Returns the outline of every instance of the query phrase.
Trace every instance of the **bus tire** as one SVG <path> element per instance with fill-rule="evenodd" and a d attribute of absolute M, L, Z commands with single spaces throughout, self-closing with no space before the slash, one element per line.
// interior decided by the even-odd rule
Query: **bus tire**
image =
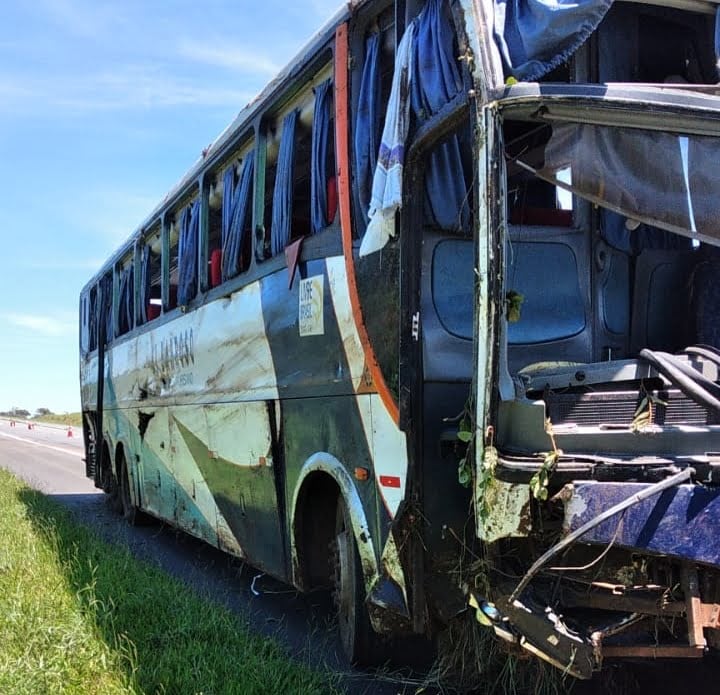
<path fill-rule="evenodd" d="M 336 510 L 335 539 L 332 544 L 334 564 L 333 571 L 334 599 L 336 610 L 339 638 L 344 652 L 351 664 L 364 665 L 372 665 L 380 662 L 380 639 L 371 626 L 365 602 L 366 597 L 361 563 L 347 508 L 343 498 L 339 497 Z"/>
<path fill-rule="evenodd" d="M 132 526 L 145 525 L 149 519 L 132 500 L 128 470 L 124 456 L 120 453 L 116 464 L 119 480 L 119 495 L 122 513 L 123 518 Z"/>
<path fill-rule="evenodd" d="M 106 460 L 103 466 L 101 477 L 101 486 L 106 495 L 106 502 L 113 513 L 118 514 L 122 514 L 122 503 L 120 497 L 119 486 L 111 468 L 110 462 Z"/>

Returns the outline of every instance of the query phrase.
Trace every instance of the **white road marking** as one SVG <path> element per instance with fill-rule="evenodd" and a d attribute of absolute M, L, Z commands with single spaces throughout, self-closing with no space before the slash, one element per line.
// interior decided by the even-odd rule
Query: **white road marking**
<path fill-rule="evenodd" d="M 75 451 L 65 448 L 42 443 L 21 437 L 0 432 L 0 436 L 30 444 L 36 446 L 52 450 L 70 455 L 74 457 L 81 458 L 82 452 L 80 451 Z"/>

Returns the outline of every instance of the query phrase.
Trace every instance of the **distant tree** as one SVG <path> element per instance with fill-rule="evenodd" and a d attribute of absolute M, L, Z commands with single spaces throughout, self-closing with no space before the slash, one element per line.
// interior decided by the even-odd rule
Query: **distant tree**
<path fill-rule="evenodd" d="M 27 410 L 20 408 L 13 408 L 12 414 L 14 417 L 23 418 L 29 418 L 31 413 Z"/>
<path fill-rule="evenodd" d="M 34 418 L 38 418 L 46 416 L 51 415 L 53 414 L 51 410 L 49 408 L 41 407 L 37 408 L 35 413 Z"/>

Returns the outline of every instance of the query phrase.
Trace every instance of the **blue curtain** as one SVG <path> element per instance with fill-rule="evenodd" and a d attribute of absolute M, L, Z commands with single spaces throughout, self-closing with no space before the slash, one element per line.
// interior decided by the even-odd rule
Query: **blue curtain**
<path fill-rule="evenodd" d="M 714 38 L 715 52 L 717 71 L 718 77 L 720 80 L 720 7 L 716 10 L 715 27 Z"/>
<path fill-rule="evenodd" d="M 414 52 L 413 79 L 411 83 L 411 107 L 418 125 L 430 118 L 463 90 L 463 82 L 454 48 L 454 30 L 446 13 L 444 0 L 430 0 L 418 19 Z M 433 148 L 425 173 L 426 198 L 425 203 L 426 216 L 441 229 L 451 231 L 468 229 L 470 224 L 470 213 L 468 201 L 468 188 L 465 180 L 460 141 L 457 135 L 453 135 L 448 140 Z"/>
<path fill-rule="evenodd" d="M 355 160 L 357 174 L 356 179 L 360 206 L 366 225 L 369 218 L 368 213 L 371 197 L 373 176 L 376 166 L 381 134 L 380 85 L 380 33 L 374 31 L 365 40 L 365 57 L 361 79 L 357 112 L 355 124 L 354 141 Z"/>
<path fill-rule="evenodd" d="M 327 80 L 318 86 L 315 91 L 315 103 L 312 133 L 311 190 L 311 222 L 313 235 L 326 227 L 333 220 L 328 220 L 328 208 L 327 185 L 329 176 L 335 173 L 329 171 L 328 162 L 329 149 L 331 142 L 331 132 L 330 128 L 332 112 L 332 80 Z"/>
<path fill-rule="evenodd" d="M 195 297 L 197 290 L 197 273 L 199 225 L 199 215 L 200 209 L 199 200 L 184 208 L 181 215 L 178 256 L 179 276 L 177 295 L 178 304 L 182 306 L 187 305 Z"/>
<path fill-rule="evenodd" d="M 296 109 L 286 115 L 283 121 L 280 146 L 277 163 L 273 200 L 271 227 L 271 245 L 272 255 L 277 255 L 285 249 L 290 238 L 292 218 L 292 204 L 294 161 L 295 132 L 298 114 Z"/>
<path fill-rule="evenodd" d="M 118 334 L 121 335 L 129 331 L 133 326 L 134 294 L 134 275 L 132 263 L 121 272 L 120 282 L 118 320 Z"/>
<path fill-rule="evenodd" d="M 113 306 L 113 288 L 112 275 L 105 275 L 101 281 L 102 303 L 102 307 L 101 316 L 104 316 L 105 324 L 105 343 L 109 343 L 114 338 L 114 326 L 112 304 Z"/>
<path fill-rule="evenodd" d="M 143 324 L 148 321 L 147 306 L 151 298 L 151 279 L 150 256 L 150 249 L 149 245 L 144 245 L 142 249 L 141 260 L 140 306 L 140 319 Z"/>
<path fill-rule="evenodd" d="M 240 259 L 246 227 L 246 222 L 251 200 L 250 192 L 252 187 L 254 168 L 254 150 L 248 153 L 244 159 L 239 181 L 235 187 L 235 167 L 230 167 L 226 172 L 224 178 L 222 224 L 222 281 L 236 276 L 240 271 Z"/>
<path fill-rule="evenodd" d="M 503 61 L 506 74 L 522 81 L 535 81 L 564 62 L 577 50 L 597 27 L 612 4 L 612 0 L 494 0 L 495 10 L 494 37 Z"/>
<path fill-rule="evenodd" d="M 462 78 L 459 71 L 457 57 L 454 50 L 454 31 L 445 12 L 446 0 L 429 0 L 418 19 L 414 51 L 414 79 L 411 83 L 411 105 L 415 116 L 419 122 L 426 120 L 436 113 L 459 93 L 463 86 Z"/>

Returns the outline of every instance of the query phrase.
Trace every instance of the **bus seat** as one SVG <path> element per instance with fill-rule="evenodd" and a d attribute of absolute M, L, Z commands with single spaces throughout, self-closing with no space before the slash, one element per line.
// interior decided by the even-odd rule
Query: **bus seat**
<path fill-rule="evenodd" d="M 214 249 L 210 255 L 210 287 L 214 288 L 221 284 L 222 280 L 221 268 L 222 266 L 222 249 Z"/>
<path fill-rule="evenodd" d="M 572 227 L 573 221 L 572 210 L 568 210 L 553 208 L 531 207 L 517 207 L 512 209 L 510 216 L 510 223 L 514 225 L 548 226 L 555 227 Z"/>
<path fill-rule="evenodd" d="M 147 303 L 146 310 L 147 320 L 150 321 L 160 316 L 161 312 L 161 308 L 159 304 Z"/>
<path fill-rule="evenodd" d="M 698 253 L 702 255 L 692 274 L 691 281 L 691 309 L 694 320 L 695 338 L 693 342 L 720 348 L 720 284 L 716 281 L 720 274 L 720 251 L 713 247 L 702 247 Z"/>
<path fill-rule="evenodd" d="M 645 348 L 674 352 L 690 343 L 688 322 L 684 319 L 688 316 L 690 290 L 690 282 L 697 259 L 697 251 L 675 251 L 663 249 L 646 249 L 637 256 L 632 307 L 630 351 L 636 353 Z"/>
<path fill-rule="evenodd" d="M 334 221 L 337 213 L 338 200 L 337 177 L 333 176 L 327 180 L 327 218 L 330 225 Z"/>

